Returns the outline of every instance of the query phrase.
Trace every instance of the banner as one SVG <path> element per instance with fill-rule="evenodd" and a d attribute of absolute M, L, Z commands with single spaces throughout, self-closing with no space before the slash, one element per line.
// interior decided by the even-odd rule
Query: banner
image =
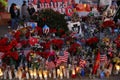
<path fill-rule="evenodd" d="M 50 8 L 54 10 L 54 11 L 58 11 L 62 14 L 67 14 L 65 15 L 71 16 L 73 14 L 73 10 L 72 3 L 71 5 L 69 0 L 33 0 L 33 3 L 38 6 L 38 8 L 39 10 L 47 8 Z"/>

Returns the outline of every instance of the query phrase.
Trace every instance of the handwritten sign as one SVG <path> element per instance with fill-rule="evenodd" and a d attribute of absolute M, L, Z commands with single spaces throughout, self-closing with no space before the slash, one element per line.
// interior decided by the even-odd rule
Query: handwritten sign
<path fill-rule="evenodd" d="M 39 8 L 38 6 L 39 10 L 47 8 L 50 8 L 54 10 L 54 11 L 58 11 L 62 14 L 67 14 L 65 15 L 71 16 L 73 14 L 73 10 L 71 9 L 73 9 L 71 3 L 70 5 L 70 1 L 68 0 L 44 0 L 36 1 L 38 0 L 33 0 L 33 2 L 34 4 L 39 6 Z M 38 2 L 39 2 L 39 3 L 38 4 Z"/>

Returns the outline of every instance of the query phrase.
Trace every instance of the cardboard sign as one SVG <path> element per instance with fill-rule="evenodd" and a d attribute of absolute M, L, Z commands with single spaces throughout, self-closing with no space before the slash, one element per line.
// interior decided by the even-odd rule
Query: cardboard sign
<path fill-rule="evenodd" d="M 61 14 L 65 14 L 69 16 L 71 16 L 73 14 L 73 10 L 71 9 L 73 9 L 71 3 L 70 5 L 70 1 L 68 0 L 40 0 L 38 4 L 38 2 L 35 2 L 38 0 L 33 0 L 33 2 L 35 5 L 39 5 L 38 9 L 39 7 L 39 10 L 47 8 L 50 8 L 54 10 L 55 11 L 57 11 L 61 13 Z"/>

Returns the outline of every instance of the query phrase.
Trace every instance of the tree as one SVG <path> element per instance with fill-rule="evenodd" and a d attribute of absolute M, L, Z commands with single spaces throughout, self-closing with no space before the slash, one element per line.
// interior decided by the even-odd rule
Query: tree
<path fill-rule="evenodd" d="M 32 16 L 32 20 L 37 22 L 38 24 L 38 26 L 43 27 L 45 24 L 51 28 L 56 28 L 57 30 L 62 29 L 66 31 L 68 30 L 66 20 L 64 19 L 65 15 L 61 14 L 58 12 L 51 9 L 44 9 L 38 12 L 34 15 Z"/>

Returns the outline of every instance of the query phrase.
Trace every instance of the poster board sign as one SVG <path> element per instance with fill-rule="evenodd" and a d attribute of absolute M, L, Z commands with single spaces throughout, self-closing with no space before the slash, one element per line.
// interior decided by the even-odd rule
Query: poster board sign
<path fill-rule="evenodd" d="M 69 16 L 71 16 L 73 13 L 73 8 L 70 2 L 72 0 L 33 0 L 32 2 L 33 4 L 38 6 L 39 9 L 37 10 L 45 9 L 46 8 L 50 8 L 54 10 L 55 11 L 57 11 L 61 13 L 61 14 L 65 14 Z"/>

